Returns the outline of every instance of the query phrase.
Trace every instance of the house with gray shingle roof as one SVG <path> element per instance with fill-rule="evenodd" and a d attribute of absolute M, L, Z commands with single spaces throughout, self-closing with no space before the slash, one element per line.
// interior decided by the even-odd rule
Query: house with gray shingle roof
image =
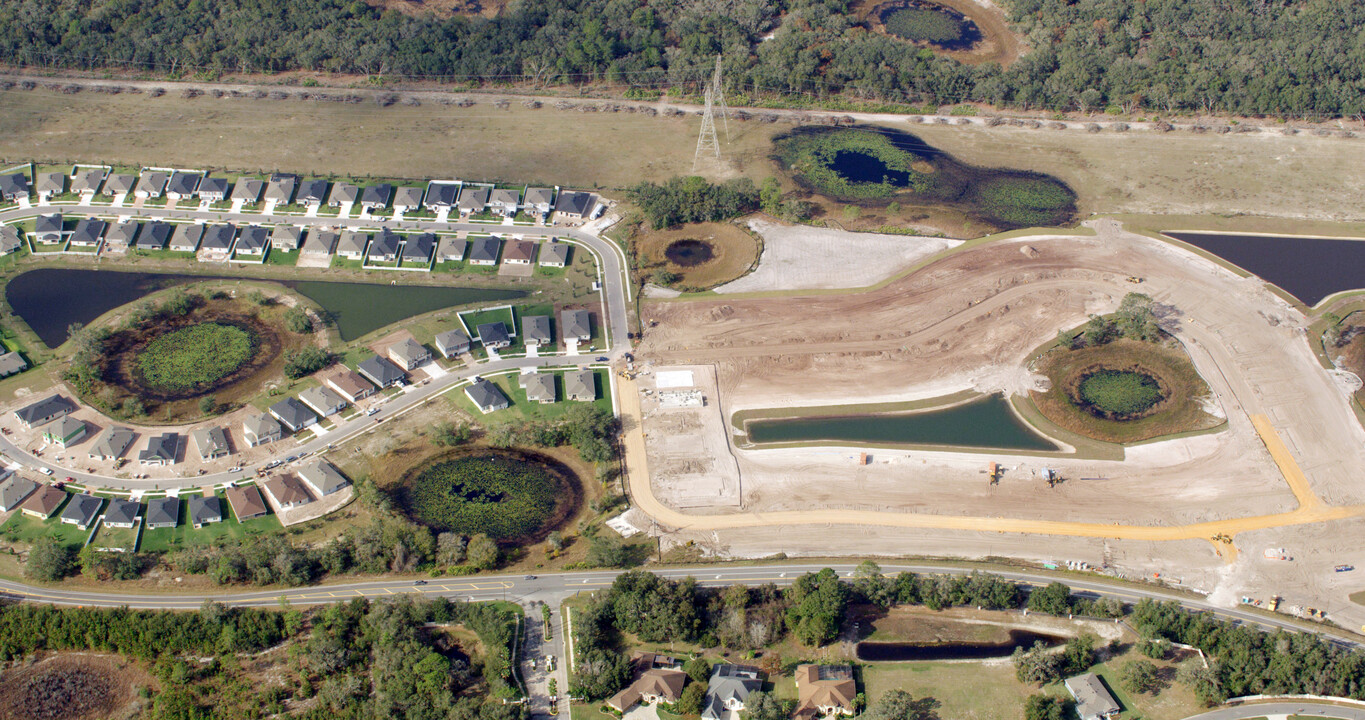
<path fill-rule="evenodd" d="M 174 251 L 187 252 L 193 252 L 197 250 L 205 230 L 205 226 L 191 223 L 183 223 L 176 225 L 170 241 L 170 249 Z"/>
<path fill-rule="evenodd" d="M 430 265 L 437 237 L 431 233 L 423 233 L 415 235 L 408 235 L 401 252 L 401 258 L 404 265 L 408 267 Z"/>
<path fill-rule="evenodd" d="M 141 508 L 140 503 L 130 500 L 112 499 L 101 522 L 104 526 L 130 529 L 137 525 L 139 512 Z"/>
<path fill-rule="evenodd" d="M 376 355 L 370 357 L 358 364 L 357 370 L 361 375 L 381 388 L 385 388 L 400 384 L 405 380 L 406 376 L 401 368 L 388 359 Z"/>
<path fill-rule="evenodd" d="M 105 233 L 105 243 L 112 248 L 127 248 L 133 244 L 140 231 L 140 225 L 134 221 L 110 224 Z M 155 237 L 150 235 L 149 242 L 155 242 Z"/>
<path fill-rule="evenodd" d="M 570 249 L 570 245 L 566 243 L 553 240 L 552 241 L 541 245 L 539 256 L 539 265 L 547 267 L 565 267 L 568 261 Z"/>
<path fill-rule="evenodd" d="M 301 252 L 303 256 L 312 257 L 330 257 L 335 250 L 339 237 L 338 233 L 327 231 L 310 230 L 306 235 Z"/>
<path fill-rule="evenodd" d="M 200 242 L 200 249 L 206 251 L 226 253 L 231 249 L 238 229 L 232 224 L 216 224 L 206 226 Z"/>
<path fill-rule="evenodd" d="M 504 188 L 496 188 L 491 191 L 489 198 L 489 204 L 493 212 L 504 217 L 511 217 L 516 215 L 520 207 L 520 191 L 516 189 Z"/>
<path fill-rule="evenodd" d="M 233 253 L 247 256 L 258 257 L 264 256 L 269 242 L 269 231 L 261 226 L 251 225 L 241 229 L 233 246 Z"/>
<path fill-rule="evenodd" d="M 54 394 L 16 410 L 14 415 L 24 427 L 29 429 L 49 423 L 54 420 L 72 413 L 77 409 L 75 403 L 60 395 Z"/>
<path fill-rule="evenodd" d="M 23 241 L 17 228 L 13 226 L 0 226 L 0 255 L 6 255 L 16 252 L 23 247 Z"/>
<path fill-rule="evenodd" d="M 269 407 L 269 413 L 277 419 L 287 429 L 291 432 L 297 432 L 317 422 L 318 418 L 313 411 L 295 398 L 290 397 L 280 401 Z"/>
<path fill-rule="evenodd" d="M 28 365 L 26 361 L 18 351 L 11 351 L 0 355 L 0 378 L 11 376 L 27 369 Z"/>
<path fill-rule="evenodd" d="M 210 460 L 229 455 L 231 451 L 226 433 L 222 427 L 204 427 L 193 430 L 190 434 L 201 460 Z"/>
<path fill-rule="evenodd" d="M 271 248 L 280 251 L 294 251 L 300 248 L 303 232 L 302 228 L 292 225 L 276 225 L 271 232 L 269 242 Z"/>
<path fill-rule="evenodd" d="M 87 436 L 88 426 L 82 421 L 68 415 L 53 421 L 43 428 L 43 437 L 45 444 L 55 444 L 63 448 L 67 448 L 79 442 Z"/>
<path fill-rule="evenodd" d="M 566 310 L 561 312 L 561 335 L 565 340 L 576 339 L 580 342 L 587 342 L 591 340 L 591 316 L 589 311 L 584 309 Z"/>
<path fill-rule="evenodd" d="M 177 171 L 171 175 L 166 188 L 166 195 L 173 199 L 187 199 L 195 197 L 203 177 L 200 173 Z"/>
<path fill-rule="evenodd" d="M 298 186 L 298 179 L 292 175 L 278 173 L 272 176 L 266 187 L 264 199 L 268 201 L 272 201 L 281 206 L 290 204 L 293 200 Z"/>
<path fill-rule="evenodd" d="M 399 236 L 386 228 L 376 233 L 369 247 L 367 258 L 368 262 L 393 262 L 397 260 L 400 242 Z"/>
<path fill-rule="evenodd" d="M 87 193 L 97 193 L 105 180 L 106 170 L 102 168 L 89 168 L 76 171 L 71 181 L 70 191 L 78 194 Z"/>
<path fill-rule="evenodd" d="M 302 391 L 298 397 L 300 401 L 317 413 L 321 417 L 326 417 L 340 412 L 348 405 L 347 400 L 338 393 L 325 386 L 315 386 Z"/>
<path fill-rule="evenodd" d="M 460 186 L 456 183 L 446 182 L 433 182 L 428 185 L 425 197 L 425 206 L 435 212 L 441 208 L 448 208 L 456 205 Z"/>
<path fill-rule="evenodd" d="M 343 182 L 339 182 L 334 184 L 328 198 L 328 204 L 333 207 L 339 207 L 346 203 L 354 204 L 360 199 L 360 189 L 355 185 Z"/>
<path fill-rule="evenodd" d="M 523 202 L 523 206 L 527 211 L 531 211 L 543 217 L 549 214 L 554 205 L 554 190 L 550 188 L 527 188 Z"/>
<path fill-rule="evenodd" d="M 133 191 L 137 181 L 134 175 L 129 174 L 115 173 L 108 176 L 103 183 L 101 191 L 104 195 L 109 196 L 127 195 Z"/>
<path fill-rule="evenodd" d="M 178 454 L 180 446 L 180 435 L 176 433 L 165 433 L 149 438 L 147 448 L 139 452 L 138 457 L 139 463 L 144 466 L 163 466 L 174 465 L 178 460 Z"/>
<path fill-rule="evenodd" d="M 576 401 L 591 402 L 597 399 L 595 372 L 585 369 L 568 371 L 564 375 L 565 395 L 570 400 Z"/>
<path fill-rule="evenodd" d="M 98 248 L 101 242 L 107 225 L 105 221 L 95 218 L 83 218 L 77 224 L 70 237 L 70 246 L 77 247 Z"/>
<path fill-rule="evenodd" d="M 437 257 L 438 261 L 445 262 L 449 261 L 458 262 L 463 260 L 468 243 L 464 240 L 453 237 L 442 237 L 438 246 Z"/>
<path fill-rule="evenodd" d="M 522 321 L 522 338 L 524 343 L 529 346 L 535 346 L 548 345 L 553 341 L 550 316 L 523 316 Z"/>
<path fill-rule="evenodd" d="M 65 241 L 64 223 L 63 216 L 59 213 L 40 215 L 34 221 L 34 230 L 30 235 L 35 242 L 42 244 L 57 244 Z"/>
<path fill-rule="evenodd" d="M 87 494 L 74 494 L 70 499 L 61 515 L 61 524 L 73 524 L 83 530 L 89 529 L 103 504 L 103 499 Z"/>
<path fill-rule="evenodd" d="M 146 529 L 175 528 L 178 524 L 180 513 L 180 499 L 174 496 L 148 499 L 144 519 Z"/>
<path fill-rule="evenodd" d="M 440 353 L 447 358 L 458 356 L 469 351 L 471 346 L 471 340 L 462 330 L 452 329 L 435 335 L 434 342 Z"/>
<path fill-rule="evenodd" d="M 411 338 L 406 338 L 390 346 L 388 353 L 389 358 L 402 369 L 409 371 L 431 360 L 431 352 Z"/>
<path fill-rule="evenodd" d="M 341 257 L 352 260 L 361 260 L 365 255 L 365 251 L 369 241 L 369 234 L 362 232 L 346 231 L 341 234 L 336 250 L 336 254 Z"/>
<path fill-rule="evenodd" d="M 99 435 L 93 445 L 88 451 L 88 456 L 92 459 L 111 461 L 121 458 L 137 437 L 137 433 L 126 427 L 118 426 L 110 426 Z"/>
<path fill-rule="evenodd" d="M 247 204 L 259 203 L 266 184 L 260 179 L 243 177 L 238 179 L 234 182 L 231 194 L 230 199 L 234 201 L 240 200 Z"/>
<path fill-rule="evenodd" d="M 12 474 L 0 484 L 0 511 L 7 512 L 22 504 L 37 488 L 38 484 L 31 480 L 18 475 Z"/>
<path fill-rule="evenodd" d="M 253 447 L 263 444 L 281 440 L 283 436 L 282 428 L 278 421 L 268 414 L 248 415 L 243 421 L 243 434 L 248 446 Z"/>
<path fill-rule="evenodd" d="M 1081 720 L 1106 720 L 1118 714 L 1122 710 L 1110 692 L 1095 673 L 1086 673 L 1065 680 L 1063 684 L 1076 702 L 1075 712 Z"/>
<path fill-rule="evenodd" d="M 401 210 L 405 212 L 420 209 L 423 205 L 423 190 L 419 187 L 398 187 L 394 195 L 393 205 L 396 210 Z"/>
<path fill-rule="evenodd" d="M 497 238 L 490 235 L 471 239 L 468 263 L 472 265 L 485 266 L 496 265 L 501 247 L 501 241 Z"/>
<path fill-rule="evenodd" d="M 135 226 L 128 228 L 133 232 L 128 237 L 137 236 L 135 246 L 140 249 L 159 250 L 166 248 L 175 229 L 170 223 L 159 221 L 151 221 L 143 225 L 140 232 L 135 228 L 136 223 L 124 223 L 125 226 Z M 107 234 L 106 241 L 113 244 L 110 238 Z"/>
<path fill-rule="evenodd" d="M 191 496 L 187 502 L 187 509 L 191 525 L 196 529 L 208 524 L 222 521 L 222 509 L 221 500 L 215 495 L 208 496 Z"/>
<path fill-rule="evenodd" d="M 701 716 L 705 720 L 726 720 L 731 711 L 744 709 L 746 701 L 751 694 L 761 689 L 763 682 L 761 672 L 755 668 L 737 665 L 724 664 L 714 667 L 708 683 Z"/>
<path fill-rule="evenodd" d="M 333 465 L 325 460 L 319 459 L 298 468 L 298 476 L 320 497 L 325 497 L 343 489 L 352 483 Z"/>
<path fill-rule="evenodd" d="M 66 182 L 67 178 L 65 174 L 60 172 L 47 172 L 38 174 L 35 186 L 36 191 L 40 200 L 47 200 L 54 196 L 63 194 L 66 190 Z"/>
<path fill-rule="evenodd" d="M 200 199 L 206 201 L 215 203 L 224 201 L 228 197 L 229 187 L 229 181 L 225 178 L 205 177 L 200 181 L 197 193 Z"/>
<path fill-rule="evenodd" d="M 327 180 L 319 179 L 302 180 L 296 196 L 298 203 L 311 207 L 318 207 L 327 201 L 329 184 Z"/>
<path fill-rule="evenodd" d="M 475 378 L 473 382 L 465 388 L 465 392 L 467 396 L 481 412 L 486 414 L 498 410 L 504 409 L 510 406 L 510 402 L 506 396 L 499 387 L 483 378 Z"/>
<path fill-rule="evenodd" d="M 484 186 L 467 185 L 462 188 L 457 206 L 461 215 L 467 215 L 481 213 L 487 208 L 491 191 L 490 187 Z"/>
<path fill-rule="evenodd" d="M 364 207 L 372 210 L 381 209 L 387 207 L 394 191 L 392 185 L 380 183 L 376 185 L 368 186 L 364 188 L 361 194 L 360 203 Z"/>
<path fill-rule="evenodd" d="M 529 401 L 545 404 L 551 404 L 557 401 L 557 395 L 554 375 L 550 373 L 533 372 L 519 374 L 519 384 L 525 392 Z"/>
<path fill-rule="evenodd" d="M 477 325 L 476 332 L 479 341 L 485 348 L 498 349 L 510 346 L 511 340 L 507 327 L 501 321 Z"/>
<path fill-rule="evenodd" d="M 593 205 L 593 196 L 586 192 L 562 192 L 556 202 L 556 213 L 559 217 L 567 219 L 582 219 L 591 209 Z"/>
<path fill-rule="evenodd" d="M 30 193 L 28 176 L 18 173 L 0 175 L 0 198 L 11 202 L 27 197 Z"/>
<path fill-rule="evenodd" d="M 139 198 L 159 198 L 164 193 L 168 178 L 166 173 L 159 171 L 144 171 L 139 178 L 134 190 L 134 195 Z"/>

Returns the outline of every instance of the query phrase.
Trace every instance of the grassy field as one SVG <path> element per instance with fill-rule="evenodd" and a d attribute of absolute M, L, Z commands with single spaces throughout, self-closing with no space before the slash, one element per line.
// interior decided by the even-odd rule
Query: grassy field
<path fill-rule="evenodd" d="M 181 523 L 174 528 L 163 528 L 144 530 L 140 549 L 145 552 L 168 552 L 195 545 L 211 545 L 221 538 L 243 539 L 279 531 L 283 529 L 277 516 L 272 514 L 242 522 L 237 521 L 224 495 L 218 494 L 225 517 L 222 522 L 209 524 L 195 530 L 188 522 L 187 508 L 182 508 Z"/>
<path fill-rule="evenodd" d="M 82 546 L 89 534 L 89 530 L 82 530 L 74 525 L 61 523 L 58 518 L 62 510 L 60 507 L 51 519 L 44 521 L 16 512 L 0 529 L 0 534 L 17 541 L 31 543 L 40 537 L 52 537 L 65 546 L 78 547 Z"/>
<path fill-rule="evenodd" d="M 512 403 L 509 408 L 491 413 L 486 417 L 493 422 L 509 422 L 522 420 L 543 421 L 554 420 L 563 415 L 572 407 L 583 403 L 566 399 L 562 372 L 556 371 L 555 376 L 557 402 L 548 404 L 529 401 L 515 374 L 491 376 L 487 379 L 502 390 Z M 612 408 L 608 390 L 607 370 L 595 370 L 599 398 L 591 404 L 610 412 Z M 446 395 L 456 406 L 477 418 L 482 415 L 461 389 Z"/>
<path fill-rule="evenodd" d="M 136 550 L 138 528 L 113 528 L 101 524 L 91 544 L 99 548 L 104 548 L 113 550 L 120 549 L 131 552 Z"/>

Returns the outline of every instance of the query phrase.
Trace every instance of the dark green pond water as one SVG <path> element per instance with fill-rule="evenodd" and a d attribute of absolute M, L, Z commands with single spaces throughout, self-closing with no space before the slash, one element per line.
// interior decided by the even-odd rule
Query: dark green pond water
<path fill-rule="evenodd" d="M 1049 451 L 1058 449 L 1054 444 L 1033 431 L 1014 414 L 1003 397 L 997 395 L 945 409 L 901 414 L 792 418 L 748 422 L 747 427 L 749 438 L 756 443 L 839 441 L 864 443 L 957 446 L 1012 450 Z"/>
<path fill-rule="evenodd" d="M 6 299 L 15 314 L 25 321 L 46 345 L 54 348 L 66 341 L 69 326 L 75 323 L 87 324 L 108 311 L 170 286 L 210 280 L 244 279 L 240 277 L 49 268 L 29 271 L 17 276 L 6 285 Z M 342 339 L 348 341 L 409 317 L 443 308 L 473 303 L 516 299 L 527 295 L 522 290 L 392 285 L 383 284 L 285 280 L 277 281 L 311 299 L 332 315 Z"/>

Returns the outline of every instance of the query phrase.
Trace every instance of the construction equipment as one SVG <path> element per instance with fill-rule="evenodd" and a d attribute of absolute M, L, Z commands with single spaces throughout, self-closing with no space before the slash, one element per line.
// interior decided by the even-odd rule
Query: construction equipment
<path fill-rule="evenodd" d="M 1264 552 L 1265 559 L 1290 561 L 1292 559 L 1288 554 L 1287 548 L 1267 548 Z"/>
<path fill-rule="evenodd" d="M 988 464 L 989 483 L 994 484 L 998 482 L 999 474 L 999 465 L 993 461 Z"/>
<path fill-rule="evenodd" d="M 1350 572 L 1354 570 L 1354 566 L 1350 565 L 1339 565 L 1334 567 L 1334 571 L 1339 573 L 1344 572 Z"/>
<path fill-rule="evenodd" d="M 1135 284 L 1141 284 L 1144 280 L 1143 278 L 1134 276 L 1130 276 L 1126 278 L 1127 282 Z"/>
<path fill-rule="evenodd" d="M 1278 596 L 1273 596 L 1268 605 L 1268 609 L 1273 612 L 1277 610 L 1282 599 L 1282 598 Z"/>

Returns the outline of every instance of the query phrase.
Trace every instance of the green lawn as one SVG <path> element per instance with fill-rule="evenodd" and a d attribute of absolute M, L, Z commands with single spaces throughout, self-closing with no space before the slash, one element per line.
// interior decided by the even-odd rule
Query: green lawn
<path fill-rule="evenodd" d="M 136 550 L 138 528 L 111 528 L 101 524 L 91 544 L 98 548 L 121 549 L 131 552 Z"/>
<path fill-rule="evenodd" d="M 415 262 L 409 263 L 400 259 L 399 267 L 407 269 L 415 269 L 419 268 L 426 271 L 430 271 L 432 266 L 432 261 L 430 257 L 424 262 Z"/>
<path fill-rule="evenodd" d="M 862 672 L 865 693 L 870 704 L 892 689 L 903 689 L 917 699 L 931 697 L 941 703 L 937 711 L 939 718 L 973 718 L 977 720 L 1017 720 L 1023 716 L 1024 702 L 1035 690 L 1016 681 L 1012 664 L 914 662 L 910 663 L 876 663 L 864 665 Z"/>
<path fill-rule="evenodd" d="M 159 259 L 164 260 L 169 259 L 194 260 L 197 254 L 192 251 L 176 251 L 167 249 L 157 250 L 134 249 L 129 252 L 135 257 L 146 257 L 152 259 Z"/>
<path fill-rule="evenodd" d="M 556 370 L 555 379 L 557 402 L 548 404 L 529 401 L 520 384 L 518 374 L 490 376 L 486 378 L 501 389 L 511 402 L 508 409 L 491 413 L 490 417 L 508 421 L 519 419 L 536 420 L 553 420 L 562 416 L 571 408 L 585 403 L 567 400 L 565 395 L 563 373 Z M 611 412 L 611 400 L 606 392 L 607 384 L 606 370 L 596 370 L 598 386 L 598 399 L 591 404 Z M 478 417 L 483 415 L 469 400 L 462 386 L 448 395 L 456 405 Z"/>
<path fill-rule="evenodd" d="M 372 261 L 367 258 L 364 262 L 363 267 L 367 269 L 375 268 L 380 269 L 393 269 L 399 267 L 399 263 L 397 260 L 390 262 Z"/>
<path fill-rule="evenodd" d="M 271 249 L 268 253 L 265 261 L 265 265 L 292 266 L 296 265 L 300 254 L 300 250 L 288 251 L 283 251 Z"/>
<path fill-rule="evenodd" d="M 334 269 L 359 270 L 364 270 L 363 260 L 354 260 L 343 257 L 339 255 L 334 255 L 330 267 Z"/>
<path fill-rule="evenodd" d="M 44 521 L 16 512 L 0 529 L 0 534 L 14 541 L 30 543 L 41 537 L 52 537 L 65 546 L 78 548 L 83 546 L 89 534 L 89 530 L 82 530 L 74 525 L 60 523 L 58 518 L 64 508 L 59 508 L 51 519 Z"/>
<path fill-rule="evenodd" d="M 434 263 L 433 270 L 440 272 L 460 273 L 466 271 L 466 262 L 462 261 L 442 261 Z"/>
<path fill-rule="evenodd" d="M 242 522 L 237 521 L 224 494 L 218 493 L 225 516 L 222 522 L 209 524 L 195 530 L 189 523 L 186 506 L 182 506 L 181 523 L 174 528 L 147 529 L 143 534 L 141 548 L 142 552 L 170 552 L 184 547 L 210 545 L 221 538 L 243 539 L 283 530 L 278 517 L 272 514 Z"/>
<path fill-rule="evenodd" d="M 515 311 L 508 307 L 501 307 L 495 309 L 471 311 L 459 313 L 459 317 L 463 323 L 468 334 L 472 337 L 476 336 L 476 329 L 479 325 L 494 322 L 503 322 L 509 330 L 509 335 L 517 332 Z"/>

